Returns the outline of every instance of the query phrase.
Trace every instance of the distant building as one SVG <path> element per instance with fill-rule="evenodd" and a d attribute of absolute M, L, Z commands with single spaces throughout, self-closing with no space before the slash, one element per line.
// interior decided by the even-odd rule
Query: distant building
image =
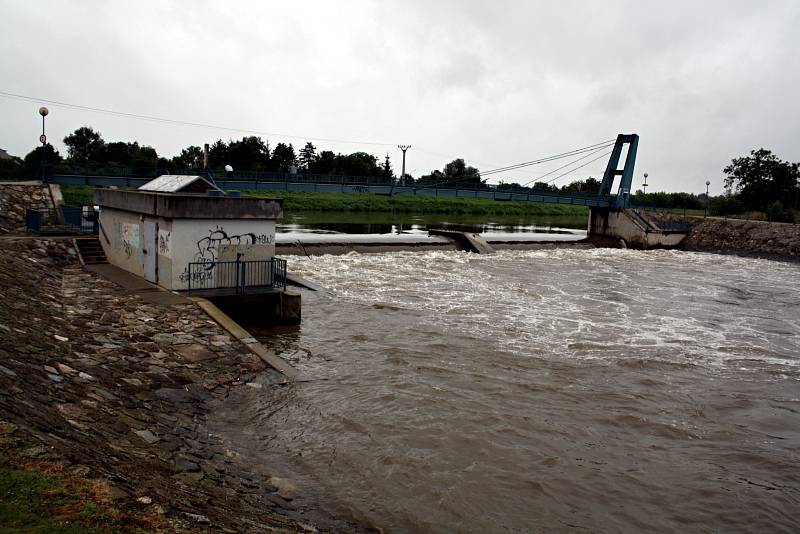
<path fill-rule="evenodd" d="M 9 160 L 13 159 L 13 156 L 9 155 L 4 149 L 0 148 L 0 160 Z"/>

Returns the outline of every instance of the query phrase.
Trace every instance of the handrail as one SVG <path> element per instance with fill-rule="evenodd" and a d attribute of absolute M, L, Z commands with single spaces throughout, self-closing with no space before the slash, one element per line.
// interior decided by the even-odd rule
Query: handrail
<path fill-rule="evenodd" d="M 188 267 L 188 291 L 226 289 L 234 290 L 236 294 L 243 294 L 249 290 L 264 289 L 285 289 L 287 282 L 287 260 L 279 258 L 272 258 L 268 260 L 247 260 L 200 262 L 189 262 Z"/>

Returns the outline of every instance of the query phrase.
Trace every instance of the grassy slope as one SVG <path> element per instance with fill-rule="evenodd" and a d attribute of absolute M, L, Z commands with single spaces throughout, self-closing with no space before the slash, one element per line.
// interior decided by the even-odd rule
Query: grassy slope
<path fill-rule="evenodd" d="M 79 185 L 61 185 L 60 187 L 65 205 L 78 206 L 91 205 L 94 203 L 93 199 L 93 195 L 95 188 L 91 186 Z"/>
<path fill-rule="evenodd" d="M 123 520 L 121 514 L 107 503 L 100 504 L 94 501 L 86 488 L 88 483 L 81 479 L 69 480 L 55 474 L 46 474 L 36 470 L 21 469 L 7 464 L 0 464 L 0 534 L 24 532 L 63 534 L 118 531 L 135 532 L 145 532 L 141 528 Z"/>
<path fill-rule="evenodd" d="M 497 201 L 485 199 L 417 196 L 384 196 L 354 193 L 324 193 L 265 191 L 244 191 L 243 195 L 268 198 L 283 198 L 285 211 L 339 211 L 362 212 L 465 214 L 486 215 L 584 215 L 588 213 L 586 207 L 515 201 Z"/>

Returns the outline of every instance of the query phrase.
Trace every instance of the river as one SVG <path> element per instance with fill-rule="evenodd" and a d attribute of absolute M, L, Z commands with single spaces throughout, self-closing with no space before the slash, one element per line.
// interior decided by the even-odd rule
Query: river
<path fill-rule="evenodd" d="M 567 215 L 523 215 L 519 216 L 503 215 L 492 216 L 468 214 L 428 214 L 371 212 L 365 213 L 339 212 L 318 212 L 296 211 L 285 216 L 277 225 L 278 238 L 288 235 L 296 237 L 305 234 L 395 234 L 400 233 L 427 234 L 428 228 L 457 228 L 479 233 L 532 234 L 548 234 L 570 230 L 587 230 L 587 214 Z"/>
<path fill-rule="evenodd" d="M 292 271 L 325 285 L 327 293 L 303 292 L 303 321 L 301 327 L 259 331 L 260 340 L 299 368 L 303 381 L 277 390 L 248 388 L 220 415 L 220 429 L 237 453 L 294 482 L 300 493 L 313 494 L 335 511 L 366 519 L 389 532 L 603 532 L 642 531 L 797 532 L 800 523 L 800 265 L 724 256 L 668 251 L 550 249 L 535 251 L 502 251 L 487 256 L 453 252 L 400 253 L 289 258 Z"/>

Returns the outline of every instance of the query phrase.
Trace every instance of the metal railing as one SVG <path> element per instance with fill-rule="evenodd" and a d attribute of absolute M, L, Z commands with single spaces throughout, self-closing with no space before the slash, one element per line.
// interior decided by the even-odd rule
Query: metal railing
<path fill-rule="evenodd" d="M 223 289 L 232 289 L 237 294 L 243 294 L 249 291 L 271 289 L 286 289 L 287 263 L 285 259 L 273 258 L 269 260 L 229 261 L 199 262 L 191 262 L 188 266 L 188 291 Z"/>
<path fill-rule="evenodd" d="M 92 206 L 61 206 L 57 209 L 49 208 L 26 208 L 26 229 L 30 232 L 38 234 L 72 234 L 76 233 L 83 234 L 96 234 L 98 230 L 98 215 Z"/>

